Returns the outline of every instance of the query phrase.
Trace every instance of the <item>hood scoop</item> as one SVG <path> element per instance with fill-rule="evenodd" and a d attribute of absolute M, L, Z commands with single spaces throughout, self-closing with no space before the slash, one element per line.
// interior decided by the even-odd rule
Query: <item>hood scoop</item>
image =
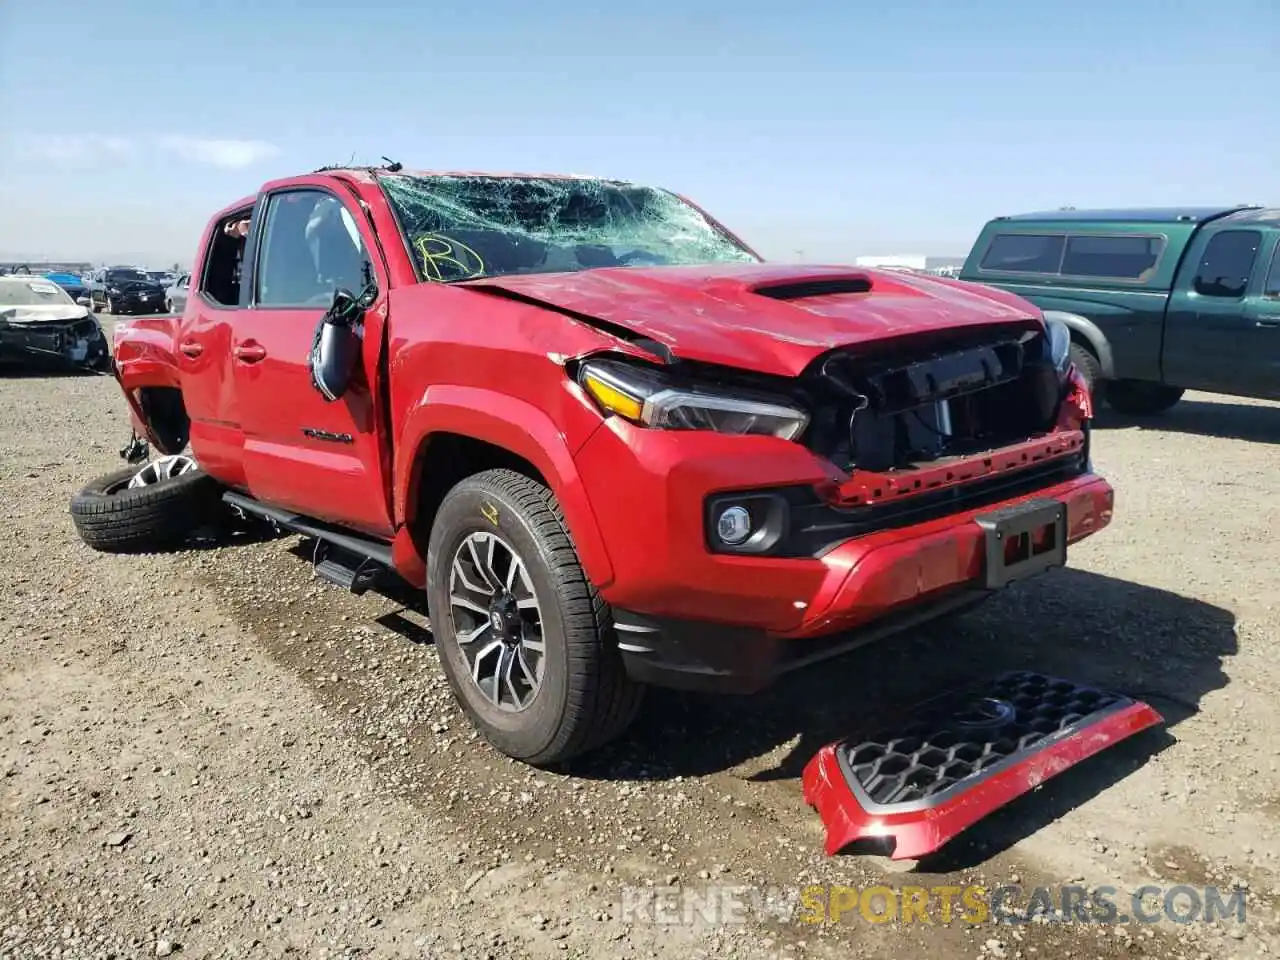
<path fill-rule="evenodd" d="M 827 296 L 871 293 L 873 286 L 871 278 L 865 275 L 853 275 L 842 277 L 807 279 L 792 282 L 776 283 L 752 287 L 752 293 L 780 301 L 790 301 Z"/>

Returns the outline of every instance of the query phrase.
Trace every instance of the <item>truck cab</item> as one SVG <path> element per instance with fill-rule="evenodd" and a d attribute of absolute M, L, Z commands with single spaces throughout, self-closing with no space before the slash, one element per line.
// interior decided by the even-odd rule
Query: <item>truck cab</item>
<path fill-rule="evenodd" d="M 961 270 L 961 279 L 1014 291 L 1071 328 L 1073 358 L 1094 389 L 1121 413 L 1152 414 L 1174 405 L 1187 388 L 1267 400 L 1280 398 L 1280 208 L 1234 207 L 1052 211 L 994 218 L 983 228 Z"/>

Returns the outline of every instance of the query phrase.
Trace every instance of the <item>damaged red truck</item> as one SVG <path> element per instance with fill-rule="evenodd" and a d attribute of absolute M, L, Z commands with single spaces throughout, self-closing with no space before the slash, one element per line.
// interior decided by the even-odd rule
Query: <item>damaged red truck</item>
<path fill-rule="evenodd" d="M 1114 494 L 1089 459 L 1091 397 L 1068 357 L 1069 334 L 1019 297 L 990 287 L 899 272 L 768 263 L 698 206 L 665 190 L 588 177 L 411 173 L 394 166 L 334 169 L 278 180 L 214 215 L 205 231 L 182 316 L 138 318 L 116 327 L 113 364 L 137 430 L 163 458 L 101 479 L 77 496 L 72 511 L 85 542 L 104 550 L 153 549 L 221 509 L 263 518 L 316 540 L 318 573 L 358 593 L 389 573 L 425 590 L 438 654 L 457 698 L 485 738 L 507 755 L 540 766 L 581 754 L 616 737 L 633 718 L 647 683 L 724 692 L 758 691 L 787 671 L 973 605 L 1014 579 L 1065 563 L 1067 546 L 1110 522 Z"/>

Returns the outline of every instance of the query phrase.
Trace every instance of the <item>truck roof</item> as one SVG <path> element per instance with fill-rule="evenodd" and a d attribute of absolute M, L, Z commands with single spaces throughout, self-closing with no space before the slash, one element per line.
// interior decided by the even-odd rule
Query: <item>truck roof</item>
<path fill-rule="evenodd" d="M 423 178 L 439 177 L 534 179 L 561 180 L 596 180 L 609 183 L 629 183 L 622 179 L 594 175 L 573 173 L 527 172 L 484 170 L 441 170 L 404 168 L 396 170 L 381 168 L 357 167 L 327 167 L 319 169 L 318 173 L 343 174 L 368 182 L 372 182 L 376 174 L 397 174 Z"/>
<path fill-rule="evenodd" d="M 1081 222 L 1169 223 L 1178 222 L 1202 222 L 1230 214 L 1257 210 L 1257 206 L 1236 204 L 1224 206 L 1079 209 L 1043 211 L 996 217 L 1002 221 Z"/>
<path fill-rule="evenodd" d="M 1273 226 L 1280 225 L 1280 208 L 1274 207 L 1259 207 L 1238 211 L 1223 218 L 1223 222 L 1253 224 Z"/>
<path fill-rule="evenodd" d="M 586 174 L 562 173 L 536 173 L 501 171 L 455 170 L 433 170 L 372 168 L 365 166 L 328 166 L 309 172 L 280 177 L 269 182 L 267 186 L 284 183 L 300 177 L 315 176 L 334 176 L 365 184 L 375 184 L 377 174 L 398 174 L 417 177 L 448 177 L 565 180 L 594 180 L 611 184 L 630 184 L 632 181 Z M 254 205 L 258 194 L 249 194 L 215 212 L 215 219 L 224 218 Z"/>

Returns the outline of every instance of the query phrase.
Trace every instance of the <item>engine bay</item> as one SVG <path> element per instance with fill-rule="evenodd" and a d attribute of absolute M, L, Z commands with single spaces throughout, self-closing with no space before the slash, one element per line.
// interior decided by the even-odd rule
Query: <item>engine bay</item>
<path fill-rule="evenodd" d="M 811 376 L 813 419 L 805 437 L 808 447 L 845 470 L 888 471 L 983 452 L 1051 431 L 1062 392 L 1044 334 L 1034 333 L 986 342 L 955 343 L 927 352 L 869 358 L 838 352 L 825 358 Z"/>

